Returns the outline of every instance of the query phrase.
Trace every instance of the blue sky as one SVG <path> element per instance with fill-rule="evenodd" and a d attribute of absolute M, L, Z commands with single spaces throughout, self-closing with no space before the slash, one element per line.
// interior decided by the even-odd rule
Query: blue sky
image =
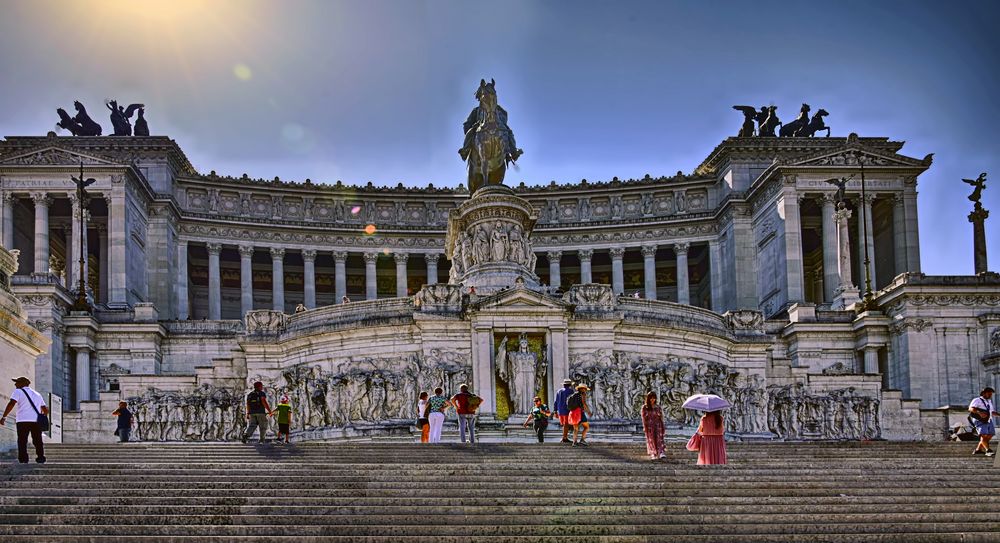
<path fill-rule="evenodd" d="M 792 118 L 802 101 L 827 110 L 834 135 L 884 136 L 908 142 L 902 152 L 917 158 L 935 152 L 935 163 L 918 185 L 923 269 L 932 274 L 964 274 L 972 272 L 969 188 L 959 180 L 992 172 L 982 203 L 996 215 L 986 222 L 992 270 L 1000 269 L 1000 139 L 998 38 L 994 27 L 1000 19 L 1000 3 L 990 1 L 764 2 L 601 2 L 301 1 L 113 1 L 69 2 L 0 0 L 0 135 L 41 135 L 54 128 L 56 107 L 70 108 L 80 98 L 109 132 L 103 99 L 145 103 L 151 132 L 175 137 L 199 171 L 326 182 L 453 186 L 462 181 L 464 170 L 456 151 L 461 143 L 461 123 L 474 105 L 473 93 L 480 78 L 496 78 L 499 97 L 525 155 L 507 182 L 537 184 L 691 172 L 715 145 L 738 130 L 741 119 L 732 104 L 777 104 L 784 118 Z"/>

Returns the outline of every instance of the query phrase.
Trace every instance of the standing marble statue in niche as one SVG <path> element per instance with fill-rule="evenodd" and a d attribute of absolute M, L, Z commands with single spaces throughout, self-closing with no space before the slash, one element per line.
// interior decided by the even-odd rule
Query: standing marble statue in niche
<path fill-rule="evenodd" d="M 544 373 L 539 371 L 539 357 L 529 349 L 529 343 L 526 333 L 521 333 L 518 340 L 518 351 L 507 352 L 508 336 L 503 337 L 496 356 L 496 365 L 501 377 L 508 385 L 508 390 L 510 397 L 510 408 L 512 413 L 521 414 L 529 414 L 533 406 L 533 398 L 539 389 L 538 377 Z"/>

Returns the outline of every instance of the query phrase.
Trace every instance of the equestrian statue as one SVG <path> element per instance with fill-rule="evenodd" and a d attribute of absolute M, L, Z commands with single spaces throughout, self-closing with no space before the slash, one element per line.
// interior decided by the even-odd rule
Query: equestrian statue
<path fill-rule="evenodd" d="M 493 79 L 487 84 L 483 78 L 474 96 L 479 102 L 479 106 L 472 110 L 464 124 L 465 138 L 463 146 L 459 151 L 461 158 L 468 163 L 468 184 L 471 193 L 488 184 L 502 184 L 508 164 L 513 163 L 523 154 L 523 150 L 517 148 L 513 134 L 507 124 L 507 112 L 498 103 Z"/>

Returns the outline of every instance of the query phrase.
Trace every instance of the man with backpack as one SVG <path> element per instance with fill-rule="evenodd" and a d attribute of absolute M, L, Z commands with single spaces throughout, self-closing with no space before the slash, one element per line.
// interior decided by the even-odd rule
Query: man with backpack
<path fill-rule="evenodd" d="M 459 393 L 455 394 L 450 400 L 455 407 L 458 415 L 460 431 L 460 442 L 464 443 L 467 429 L 468 431 L 470 444 L 475 444 L 475 439 L 474 430 L 476 413 L 483 399 L 474 394 L 470 393 L 466 384 L 461 384 Z"/>
<path fill-rule="evenodd" d="M 554 410 L 562 427 L 562 443 L 571 443 L 569 437 L 569 430 L 573 427 L 569 423 L 570 408 L 568 406 L 568 399 L 574 393 L 573 388 L 573 381 L 570 379 L 564 379 L 563 384 L 563 388 L 556 393 L 554 404 Z"/>
<path fill-rule="evenodd" d="M 47 416 L 49 412 L 42 396 L 28 385 L 32 382 L 26 377 L 19 377 L 13 380 L 15 388 L 0 420 L 0 426 L 5 425 L 7 416 L 13 408 L 17 406 L 16 419 L 16 426 L 18 450 L 18 461 L 22 464 L 28 463 L 27 441 L 30 434 L 36 453 L 36 462 L 40 464 L 45 463 L 44 448 L 42 432 L 48 430 L 48 421 Z"/>
<path fill-rule="evenodd" d="M 254 383 L 254 390 L 247 395 L 246 400 L 248 425 L 242 437 L 241 442 L 246 443 L 255 430 L 259 427 L 259 443 L 265 443 L 265 439 L 268 426 L 268 415 L 273 416 L 273 412 L 270 407 L 267 401 L 267 396 L 263 389 L 263 383 L 259 381 Z"/>

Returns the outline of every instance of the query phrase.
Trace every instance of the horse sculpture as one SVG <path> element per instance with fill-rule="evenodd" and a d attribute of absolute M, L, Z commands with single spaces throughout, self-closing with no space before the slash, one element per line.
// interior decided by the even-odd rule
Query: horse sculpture
<path fill-rule="evenodd" d="M 818 131 L 827 130 L 826 136 L 830 137 L 830 128 L 826 126 L 823 117 L 830 115 L 825 109 L 819 109 L 810 119 L 808 115 L 810 108 L 808 104 L 803 104 L 799 115 L 796 120 L 782 126 L 779 133 L 780 137 L 813 137 Z"/>
<path fill-rule="evenodd" d="M 799 116 L 793 121 L 783 125 L 779 132 L 779 137 L 795 137 L 799 135 L 800 130 L 801 130 L 809 125 L 809 116 L 810 106 L 807 104 L 802 104 Z"/>
<path fill-rule="evenodd" d="M 781 123 L 776 113 L 777 107 L 772 105 L 767 107 L 765 116 L 759 127 L 759 136 L 766 137 L 774 137 L 776 128 L 781 125 Z"/>
<path fill-rule="evenodd" d="M 70 117 L 68 113 L 62 108 L 56 109 L 61 121 L 56 125 L 68 131 L 75 136 L 100 136 L 102 133 L 102 127 L 90 118 L 81 102 L 75 100 L 74 107 L 77 112 L 76 117 Z"/>
<path fill-rule="evenodd" d="M 488 84 L 482 79 L 475 96 L 481 105 L 472 111 L 463 126 L 466 135 L 464 144 L 459 153 L 463 160 L 467 162 L 469 187 L 471 193 L 488 184 L 502 184 L 508 164 L 516 161 L 523 152 L 516 147 L 512 132 L 507 125 L 507 112 L 498 105 L 494 82 L 492 78 Z"/>
<path fill-rule="evenodd" d="M 828 115 L 827 111 L 821 108 L 812 118 L 809 124 L 805 127 L 801 129 L 797 135 L 803 137 L 812 137 L 819 131 L 826 130 L 826 137 L 830 137 L 830 127 L 826 126 L 823 117 Z"/>

